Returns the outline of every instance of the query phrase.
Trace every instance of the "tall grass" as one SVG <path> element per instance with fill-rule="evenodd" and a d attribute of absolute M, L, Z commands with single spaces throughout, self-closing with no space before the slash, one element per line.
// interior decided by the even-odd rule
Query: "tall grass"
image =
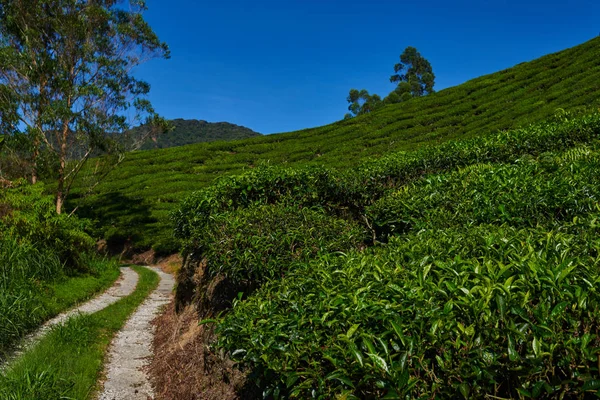
<path fill-rule="evenodd" d="M 0 356 L 17 340 L 47 319 L 109 285 L 118 275 L 117 265 L 111 260 L 102 259 L 92 255 L 93 239 L 84 231 L 86 223 L 76 217 L 58 216 L 54 211 L 52 197 L 43 194 L 43 185 L 30 186 L 22 183 L 14 189 L 4 190 L 0 195 L 0 208 L 4 211 L 0 218 Z"/>

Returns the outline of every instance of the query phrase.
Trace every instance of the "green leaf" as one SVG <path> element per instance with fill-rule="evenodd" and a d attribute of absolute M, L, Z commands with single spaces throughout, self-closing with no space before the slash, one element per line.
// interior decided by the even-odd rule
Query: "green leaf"
<path fill-rule="evenodd" d="M 351 326 L 346 333 L 346 337 L 349 339 L 351 338 L 358 328 L 360 324 L 355 324 Z"/>
<path fill-rule="evenodd" d="M 516 353 L 514 340 L 513 340 L 511 335 L 509 335 L 508 338 L 508 352 L 509 358 L 511 361 L 515 361 L 519 359 L 520 358 L 518 353 L 517 352 Z"/>
<path fill-rule="evenodd" d="M 459 390 L 465 399 L 469 399 L 470 390 L 470 386 L 465 382 L 463 382 L 463 383 L 459 385 Z"/>
<path fill-rule="evenodd" d="M 541 340 L 536 337 L 535 336 L 532 342 L 532 346 L 534 353 L 536 357 L 540 357 L 542 351 L 541 349 L 542 345 Z"/>
<path fill-rule="evenodd" d="M 582 391 L 595 390 L 600 389 L 600 379 L 591 379 L 587 381 L 586 381 L 582 387 L 581 389 Z"/>
<path fill-rule="evenodd" d="M 390 373 L 389 372 L 388 366 L 386 362 L 383 358 L 376 354 L 370 353 L 368 353 L 369 358 L 373 361 L 375 365 L 386 372 Z"/>
<path fill-rule="evenodd" d="M 556 305 L 553 309 L 550 314 L 550 317 L 553 318 L 557 315 L 561 313 L 566 309 L 569 304 L 569 302 L 565 301 Z"/>

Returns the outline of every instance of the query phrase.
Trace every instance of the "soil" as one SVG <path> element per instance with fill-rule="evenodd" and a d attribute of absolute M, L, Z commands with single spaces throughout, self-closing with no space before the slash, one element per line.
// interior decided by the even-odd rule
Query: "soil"
<path fill-rule="evenodd" d="M 210 347 L 214 342 L 216 338 L 210 324 L 198 325 L 198 314 L 194 306 L 190 305 L 184 308 L 178 315 L 175 311 L 175 304 L 172 300 L 164 312 L 152 322 L 156 329 L 153 345 L 154 356 L 149 366 L 149 372 L 154 388 L 156 399 L 171 400 L 216 400 L 255 399 L 260 397 L 255 388 L 247 382 L 247 374 L 236 368 L 235 363 L 223 355 L 215 353 Z"/>

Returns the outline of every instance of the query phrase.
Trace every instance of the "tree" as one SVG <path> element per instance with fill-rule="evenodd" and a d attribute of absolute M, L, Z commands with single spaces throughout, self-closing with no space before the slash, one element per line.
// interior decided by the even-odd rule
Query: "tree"
<path fill-rule="evenodd" d="M 416 48 L 408 46 L 400 56 L 400 63 L 395 64 L 394 69 L 395 74 L 390 77 L 390 82 L 398 84 L 396 88 L 385 100 L 386 103 L 395 103 L 405 101 L 413 97 L 418 97 L 435 92 L 433 91 L 435 77 L 430 63 L 418 52 Z"/>
<path fill-rule="evenodd" d="M 345 119 L 351 118 L 351 117 L 359 115 L 366 114 L 371 112 L 382 104 L 382 101 L 379 95 L 376 94 L 370 95 L 367 90 L 363 89 L 359 91 L 360 90 L 355 89 L 351 89 L 347 98 L 347 102 L 349 103 L 348 110 L 351 112 L 345 115 Z"/>
<path fill-rule="evenodd" d="M 73 181 L 89 157 L 105 152 L 117 153 L 119 149 L 117 138 L 135 124 L 150 127 L 148 135 L 164 129 L 165 121 L 157 115 L 146 97 L 150 89 L 150 84 L 132 77 L 131 70 L 141 63 L 155 57 L 169 58 L 168 46 L 160 40 L 143 18 L 141 13 L 147 9 L 143 0 L 0 0 L 0 87 L 0 111 L 5 120 L 13 122 L 10 130 L 25 135 L 31 143 L 32 183 L 37 180 L 38 162 L 43 152 L 48 152 L 57 159 L 56 212 L 61 213 Z"/>

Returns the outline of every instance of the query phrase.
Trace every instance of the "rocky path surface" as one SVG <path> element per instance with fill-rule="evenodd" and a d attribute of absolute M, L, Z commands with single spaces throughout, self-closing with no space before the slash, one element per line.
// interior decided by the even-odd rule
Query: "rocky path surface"
<path fill-rule="evenodd" d="M 65 322 L 71 317 L 78 314 L 90 314 L 99 311 L 125 297 L 129 295 L 134 291 L 138 281 L 138 273 L 127 267 L 121 267 L 121 277 L 116 281 L 114 285 L 102 294 L 90 300 L 75 308 L 61 314 L 46 322 L 37 330 L 26 336 L 16 348 L 13 353 L 9 355 L 4 363 L 0 363 L 0 370 L 7 367 L 9 363 L 21 355 L 49 331 L 54 326 Z"/>
<path fill-rule="evenodd" d="M 163 306 L 168 304 L 172 297 L 172 293 L 175 282 L 173 276 L 155 267 L 148 267 L 158 273 L 161 280 L 158 286 L 128 320 L 124 327 L 113 340 L 109 350 L 105 372 L 106 379 L 99 397 L 100 400 L 145 400 L 154 398 L 152 387 L 144 367 L 149 363 L 149 359 L 152 355 L 152 341 L 154 334 L 154 327 L 150 324 Z"/>

